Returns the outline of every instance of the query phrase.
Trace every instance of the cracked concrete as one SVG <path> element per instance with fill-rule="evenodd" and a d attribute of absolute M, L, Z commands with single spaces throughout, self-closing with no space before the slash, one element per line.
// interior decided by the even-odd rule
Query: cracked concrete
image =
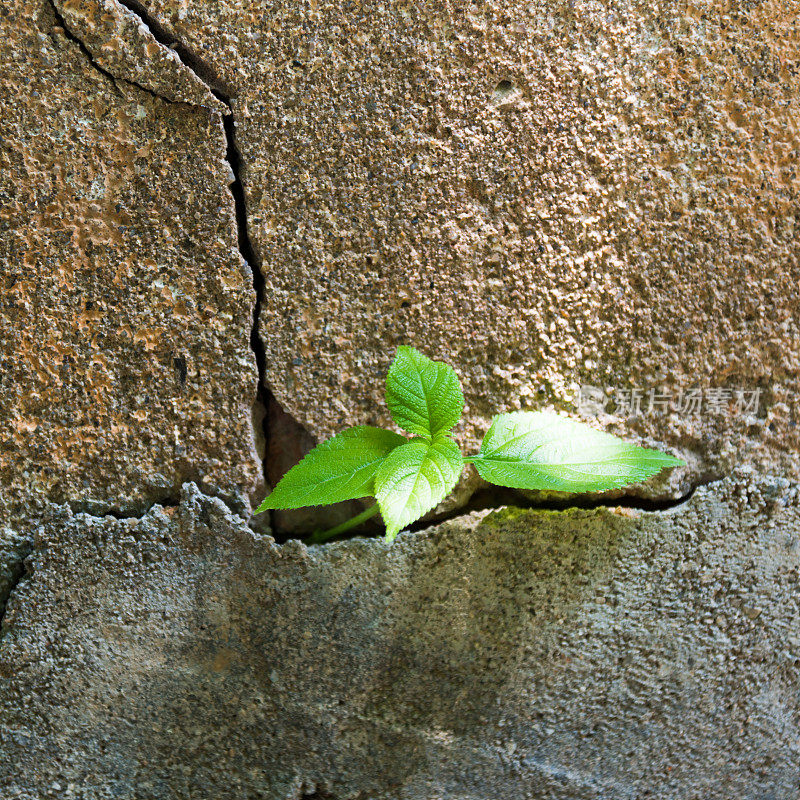
<path fill-rule="evenodd" d="M 181 0 L 137 0 L 162 29 L 198 55 L 236 95 L 253 245 L 268 268 L 263 318 L 268 381 L 280 405 L 318 439 L 349 425 L 389 423 L 382 397 L 383 379 L 395 345 L 409 342 L 453 364 L 463 380 L 469 409 L 459 434 L 467 447 L 476 443 L 496 411 L 551 405 L 573 413 L 579 384 L 626 391 L 685 393 L 692 389 L 761 391 L 758 413 L 736 412 L 734 401 L 701 413 L 605 414 L 598 423 L 621 435 L 678 451 L 691 466 L 667 491 L 678 496 L 698 479 L 724 474 L 740 461 L 799 475 L 800 332 L 796 304 L 800 265 L 795 227 L 799 178 L 788 154 L 797 150 L 799 16 L 795 0 L 744 6 L 716 0 L 655 6 L 636 0 L 567 3 L 544 0 L 458 6 L 444 0 L 414 7 L 368 0 L 346 8 L 331 2 L 185 3 Z"/>
<path fill-rule="evenodd" d="M 800 388 L 800 333 L 793 308 L 798 259 L 795 238 L 786 227 L 763 239 L 761 218 L 775 219 L 796 204 L 796 180 L 780 166 L 786 125 L 768 109 L 796 104 L 794 16 L 781 5 L 727 23 L 724 12 L 709 2 L 707 39 L 693 35 L 693 20 L 674 9 L 655 12 L 636 2 L 576 8 L 542 2 L 460 14 L 441 3 L 412 19 L 404 11 L 368 4 L 342 17 L 336 5 L 299 11 L 292 5 L 186 5 L 176 0 L 125 1 L 123 6 L 145 20 L 145 28 L 235 101 L 238 145 L 245 157 L 241 172 L 254 255 L 268 266 L 263 302 L 264 387 L 314 440 L 352 423 L 389 424 L 382 398 L 383 377 L 395 344 L 410 341 L 453 364 L 464 380 L 469 408 L 458 436 L 473 448 L 496 410 L 548 406 L 574 411 L 574 394 L 581 383 L 614 390 L 670 393 L 759 391 L 755 413 L 737 412 L 734 401 L 707 413 L 601 414 L 596 423 L 630 439 L 679 452 L 689 467 L 635 491 L 644 498 L 679 497 L 697 483 L 725 474 L 742 460 L 799 475 L 796 396 Z M 687 115 L 675 74 L 702 88 L 697 115 Z M 462 506 L 482 484 L 466 472 L 459 495 L 448 500 L 450 508 Z M 774 164 L 778 176 L 765 194 L 754 175 L 757 163 Z M 84 27 L 96 50 L 107 36 L 101 23 Z M 587 80 L 597 73 L 606 77 L 589 92 Z M 704 244 L 692 246 L 695 227 Z M 752 271 L 761 258 L 770 269 Z M 751 102 L 751 116 L 736 111 Z M 759 312 L 773 302 L 775 314 Z"/>
<path fill-rule="evenodd" d="M 259 333 L 260 315 L 265 299 L 265 282 L 260 259 L 250 238 L 247 208 L 247 194 L 242 181 L 246 171 L 236 139 L 236 121 L 233 101 L 216 71 L 211 75 L 209 65 L 173 35 L 139 3 L 104 0 L 105 5 L 78 1 L 67 4 L 89 45 L 81 44 L 88 56 L 88 46 L 114 66 L 118 48 L 107 45 L 113 34 L 125 29 L 123 55 L 135 49 L 132 43 L 140 35 L 148 36 L 147 42 L 139 49 L 169 52 L 172 59 L 225 108 L 224 123 L 228 145 L 227 156 L 234 178 L 230 185 L 235 204 L 240 254 L 252 270 L 256 299 L 250 343 L 256 356 L 259 373 L 259 412 L 263 417 L 264 435 L 263 449 L 264 477 L 267 486 L 274 483 L 313 446 L 315 439 L 273 399 L 266 380 L 267 362 L 263 338 Z M 320 527 L 329 527 L 357 513 L 364 506 L 356 501 L 332 508 L 270 513 L 265 519 L 281 538 L 305 535 Z M 696 460 L 690 457 L 688 474 L 679 472 L 668 477 L 631 490 L 634 494 L 655 499 L 665 497 L 679 498 L 704 478 L 692 469 Z M 494 491 L 469 468 L 465 468 L 464 474 L 456 490 L 425 519 L 443 519 L 467 505 L 473 492 L 480 491 L 484 498 Z M 530 498 L 539 503 L 547 502 L 548 496 L 540 493 L 517 495 L 525 506 Z M 126 29 L 118 18 L 120 14 L 134 15 L 136 26 L 129 21 Z M 606 495 L 612 499 L 623 495 L 620 491 Z M 207 75 L 208 84 L 198 75 L 202 72 Z M 114 10 L 111 14 L 106 6 L 110 3 Z M 245 126 L 249 115 L 244 113 Z M 155 61 L 150 67 L 157 69 Z"/>
<path fill-rule="evenodd" d="M 16 112 L 0 121 L 6 166 L 0 179 L 2 288 L 0 320 L 4 365 L 0 396 L 8 422 L 0 431 L 0 510 L 8 520 L 34 515 L 49 502 L 75 502 L 137 514 L 192 478 L 245 514 L 264 491 L 262 463 L 256 449 L 253 418 L 259 374 L 250 345 L 254 301 L 251 271 L 240 256 L 223 118 L 214 110 L 161 100 L 122 81 L 112 82 L 78 44 L 65 37 L 49 3 L 27 0 L 3 11 L 0 92 Z"/>
<path fill-rule="evenodd" d="M 160 43 L 149 29 L 136 14 L 116 0 L 51 0 L 59 15 L 59 21 L 75 38 L 98 66 L 116 79 L 124 80 L 168 102 L 182 102 L 223 113 L 227 111 L 225 103 L 216 97 L 202 78 L 183 62 L 176 52 Z"/>
<path fill-rule="evenodd" d="M 120 76 L 134 75 L 121 78 L 158 98 L 201 106 L 222 114 L 226 145 L 225 157 L 231 170 L 229 189 L 233 200 L 239 253 L 251 272 L 255 297 L 250 343 L 258 371 L 257 393 L 253 414 L 254 435 L 263 463 L 266 456 L 266 444 L 271 394 L 265 380 L 266 367 L 263 341 L 259 333 L 260 313 L 264 298 L 264 282 L 260 262 L 249 237 L 246 198 L 241 178 L 242 162 L 236 139 L 236 123 L 232 98 L 219 80 L 209 74 L 207 67 L 178 42 L 167 37 L 155 21 L 149 18 L 144 8 L 130 2 L 67 0 L 58 4 L 76 29 L 75 40 L 99 70 L 113 79 Z M 258 528 L 268 528 L 272 515 L 266 515 L 255 523 Z M 56 11 L 59 21 L 65 26 L 64 18 Z M 268 478 L 266 464 L 263 468 L 263 478 Z"/>
<path fill-rule="evenodd" d="M 173 103 L 181 102 L 223 112 L 225 105 L 212 95 L 207 86 L 190 70 L 185 67 L 174 52 L 161 46 L 149 32 L 136 22 L 132 14 L 114 0 L 92 4 L 80 0 L 76 2 L 49 0 L 56 19 L 70 40 L 77 44 L 96 69 L 113 82 L 123 81 L 163 101 Z M 86 42 L 87 27 L 95 35 L 89 38 L 91 48 Z M 99 37 L 96 25 L 99 22 L 104 26 Z M 88 25 L 89 15 L 95 24 Z M 150 37 L 143 42 L 139 41 L 142 37 Z"/>
<path fill-rule="evenodd" d="M 718 797 L 789 799 L 798 791 L 800 626 L 797 408 L 798 376 L 796 182 L 785 155 L 796 143 L 797 13 L 790 1 L 734 12 L 713 0 L 698 8 L 540 2 L 478 7 L 261 3 L 188 3 L 176 0 L 22 0 L 0 10 L 0 97 L 16 113 L 0 118 L 0 408 L 0 610 L 0 795 L 5 800 L 209 797 L 408 799 Z M 393 344 L 408 341 L 452 362 L 464 379 L 470 406 L 459 436 L 469 447 L 496 409 L 549 404 L 568 410 L 573 386 L 759 387 L 765 403 L 756 414 L 600 416 L 597 422 L 627 437 L 678 450 L 690 466 L 632 493 L 576 498 L 488 489 L 466 471 L 453 495 L 392 547 L 364 538 L 307 549 L 296 541 L 276 546 L 265 518 L 248 518 L 266 489 L 319 438 L 354 422 L 388 423 L 379 396 Z M 284 538 L 355 512 L 352 507 L 271 519 Z"/>

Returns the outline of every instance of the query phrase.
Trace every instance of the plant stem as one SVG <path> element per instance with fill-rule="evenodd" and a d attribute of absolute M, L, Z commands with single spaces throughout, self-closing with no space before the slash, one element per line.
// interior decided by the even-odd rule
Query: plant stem
<path fill-rule="evenodd" d="M 317 544 L 322 543 L 361 524 L 375 515 L 379 512 L 379 505 L 376 503 L 357 515 L 339 525 L 324 531 L 315 531 L 311 536 L 306 539 L 306 544 Z"/>

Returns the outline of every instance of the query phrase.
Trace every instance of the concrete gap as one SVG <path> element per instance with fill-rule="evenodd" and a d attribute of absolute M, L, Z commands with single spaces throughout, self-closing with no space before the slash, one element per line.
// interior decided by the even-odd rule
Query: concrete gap
<path fill-rule="evenodd" d="M 179 506 L 181 498 L 170 494 L 150 502 L 140 507 L 134 506 L 128 509 L 110 506 L 100 501 L 85 500 L 81 501 L 69 501 L 65 504 L 73 514 L 86 514 L 90 516 L 100 518 L 108 516 L 118 520 L 139 519 L 147 514 L 153 507 L 158 506 L 166 508 L 174 508 Z"/>
<path fill-rule="evenodd" d="M 303 783 L 295 796 L 296 800 L 336 800 L 336 796 L 328 791 L 322 786 L 318 787 L 313 784 Z M 360 792 L 354 800 L 358 800 L 361 796 Z"/>
<path fill-rule="evenodd" d="M 485 487 L 476 491 L 464 505 L 443 514 L 426 517 L 406 527 L 405 531 L 418 532 L 474 512 L 493 511 L 508 507 L 521 509 L 560 512 L 576 509 L 585 510 L 620 507 L 634 509 L 645 512 L 666 512 L 688 503 L 699 488 L 722 479 L 721 475 L 697 481 L 688 491 L 676 498 L 665 498 L 653 499 L 627 495 L 613 497 L 583 496 L 574 495 L 542 500 L 530 499 L 517 490 L 494 486 Z M 341 541 L 352 538 L 376 535 L 376 530 L 382 530 L 383 526 L 371 519 L 365 526 L 351 530 L 331 541 Z M 282 542 L 294 537 L 290 536 L 277 540 Z"/>
<path fill-rule="evenodd" d="M 464 506 L 441 515 L 413 523 L 407 530 L 418 531 L 473 512 L 497 510 L 504 507 L 512 507 L 529 510 L 539 510 L 560 512 L 575 509 L 586 510 L 621 507 L 647 512 L 665 512 L 683 505 L 691 499 L 699 488 L 721 479 L 722 475 L 699 481 L 677 498 L 644 498 L 632 495 L 624 495 L 613 497 L 572 495 L 550 499 L 539 500 L 528 498 L 519 491 L 502 487 L 486 487 L 475 492 Z"/>
<path fill-rule="evenodd" d="M 236 123 L 233 107 L 234 89 L 226 84 L 209 63 L 182 43 L 159 20 L 152 16 L 142 3 L 132 0 L 117 0 L 119 4 L 135 15 L 159 43 L 175 52 L 183 64 L 208 86 L 210 92 L 228 108 L 228 113 L 223 115 L 223 129 L 226 141 L 226 158 L 234 179 L 229 187 L 233 199 L 237 233 L 237 245 L 241 256 L 250 269 L 255 297 L 250 338 L 250 346 L 255 356 L 258 374 L 258 381 L 253 410 L 254 425 L 260 423 L 262 430 L 255 433 L 263 437 L 264 455 L 262 462 L 263 477 L 268 488 L 275 484 L 270 480 L 269 456 L 270 448 L 275 445 L 275 435 L 271 421 L 270 410 L 276 403 L 266 380 L 266 352 L 259 331 L 261 310 L 266 286 L 261 264 L 249 234 L 246 196 L 242 179 L 243 159 L 236 142 Z M 270 527 L 273 527 L 274 513 L 268 512 Z"/>
<path fill-rule="evenodd" d="M 230 98 L 236 95 L 232 87 L 227 85 L 207 61 L 184 45 L 165 25 L 152 15 L 144 5 L 136 0 L 117 0 L 118 4 L 125 8 L 138 18 L 158 43 L 173 50 L 178 56 L 183 64 L 193 72 L 203 82 L 207 85 L 212 94 L 231 108 Z"/>
<path fill-rule="evenodd" d="M 77 46 L 93 68 L 111 82 L 117 94 L 122 95 L 117 83 L 117 78 L 95 61 L 93 56 L 84 43 L 71 31 L 60 12 L 56 6 L 54 0 L 48 0 L 49 7 L 54 17 L 56 25 L 62 30 L 66 39 Z"/>
<path fill-rule="evenodd" d="M 234 203 L 235 216 L 237 229 L 237 243 L 240 254 L 250 269 L 255 296 L 250 337 L 250 346 L 256 360 L 258 379 L 254 404 L 261 407 L 253 418 L 261 420 L 264 454 L 262 461 L 262 473 L 265 482 L 269 488 L 274 485 L 270 480 L 269 471 L 269 454 L 271 442 L 274 437 L 271 424 L 270 411 L 274 398 L 266 382 L 266 352 L 260 334 L 260 318 L 265 292 L 266 285 L 260 262 L 252 243 L 249 233 L 245 191 L 241 176 L 242 166 L 242 158 L 235 141 L 235 122 L 230 98 L 221 96 L 231 112 L 223 117 L 223 127 L 226 139 L 226 159 L 235 178 L 229 187 Z M 271 528 L 275 514 L 268 512 Z"/>

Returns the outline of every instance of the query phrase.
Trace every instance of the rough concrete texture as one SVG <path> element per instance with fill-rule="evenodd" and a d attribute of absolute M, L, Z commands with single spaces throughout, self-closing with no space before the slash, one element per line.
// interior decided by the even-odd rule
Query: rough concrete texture
<path fill-rule="evenodd" d="M 0 197 L 0 799 L 427 800 L 547 799 L 794 800 L 800 792 L 800 515 L 796 395 L 800 388 L 797 211 L 800 3 L 511 1 L 485 4 L 232 0 L 17 0 L 0 10 Z M 351 423 L 386 423 L 382 381 L 395 344 L 406 342 L 453 363 L 464 381 L 468 407 L 461 440 L 474 444 L 495 410 L 550 405 L 569 411 L 577 385 L 676 392 L 693 387 L 762 389 L 758 413 L 738 412 L 731 402 L 704 412 L 598 417 L 611 430 L 680 451 L 690 467 L 649 487 L 650 495 L 671 496 L 745 458 L 753 463 L 668 512 L 617 509 L 481 512 L 385 544 L 364 538 L 309 550 L 295 541 L 282 546 L 248 526 L 249 502 L 264 493 L 259 446 L 271 480 L 312 441 Z M 241 167 L 252 242 L 266 280 L 261 324 L 268 380 L 287 417 L 254 403 L 258 370 L 250 347 L 254 293 L 231 191 L 232 163 Z M 467 474 L 440 511 L 464 502 L 478 484 Z M 226 138 L 234 128 L 242 164 Z M 270 436 L 255 443 L 265 417 Z"/>
<path fill-rule="evenodd" d="M 213 95 L 205 82 L 182 62 L 176 51 L 159 43 L 147 27 L 137 15 L 114 0 L 53 0 L 54 5 L 60 14 L 69 31 L 87 47 L 96 63 L 114 76 L 128 81 L 171 102 L 182 102 L 203 107 L 227 114 L 227 106 Z"/>
<path fill-rule="evenodd" d="M 552 405 L 570 411 L 578 385 L 644 390 L 677 394 L 691 388 L 761 390 L 758 414 L 740 413 L 729 398 L 703 412 L 607 416 L 600 423 L 619 433 L 671 446 L 691 458 L 694 476 L 724 473 L 738 458 L 761 464 L 776 460 L 797 474 L 800 337 L 797 291 L 799 281 L 797 118 L 800 113 L 800 2 L 789 0 L 762 3 L 520 0 L 508 3 L 396 2 L 185 2 L 181 0 L 144 0 L 148 13 L 209 64 L 236 96 L 237 136 L 243 152 L 252 237 L 265 266 L 267 289 L 263 311 L 268 381 L 282 405 L 319 437 L 349 423 L 385 423 L 382 380 L 396 344 L 409 342 L 453 364 L 465 383 L 468 411 L 461 435 L 474 444 L 496 410 Z"/>
<path fill-rule="evenodd" d="M 0 94 L 5 112 L 0 119 L 0 138 L 3 144 L 0 177 L 0 409 L 0 514 L 34 513 L 47 501 L 72 503 L 74 507 L 139 513 L 152 502 L 176 498 L 185 479 L 197 480 L 242 510 L 262 480 L 251 419 L 258 377 L 249 343 L 254 298 L 250 273 L 239 253 L 221 115 L 186 104 L 169 103 L 101 72 L 57 24 L 52 8 L 42 0 L 20 0 L 0 8 Z"/>
<path fill-rule="evenodd" d="M 24 572 L 23 562 L 31 550 L 32 542 L 30 537 L 18 533 L 8 528 L 0 528 L 0 621 L 8 599 Z"/>
<path fill-rule="evenodd" d="M 190 798 L 286 800 L 303 797 L 480 800 L 492 797 L 549 799 L 630 798 L 790 800 L 800 788 L 800 603 L 798 486 L 768 479 L 725 481 L 700 490 L 690 502 L 666 514 L 607 509 L 555 512 L 509 510 L 463 518 L 419 534 L 401 534 L 395 546 L 364 539 L 308 549 L 296 542 L 280 547 L 256 535 L 218 500 L 205 497 L 189 484 L 179 508 L 154 509 L 141 519 L 114 520 L 56 511 L 38 527 L 27 573 L 9 602 L 0 647 L 0 793 L 3 798 Z"/>

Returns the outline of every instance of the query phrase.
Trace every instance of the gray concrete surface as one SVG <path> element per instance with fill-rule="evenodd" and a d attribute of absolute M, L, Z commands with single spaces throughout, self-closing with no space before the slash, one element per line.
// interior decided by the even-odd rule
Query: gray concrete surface
<path fill-rule="evenodd" d="M 126 521 L 54 511 L 37 530 L 27 576 L 11 597 L 0 646 L 2 798 L 41 798 L 187 798 L 290 800 L 303 797 L 435 800 L 634 798 L 791 800 L 800 786 L 798 486 L 743 478 L 702 488 L 690 502 L 669 512 L 642 513 L 631 509 L 554 512 L 510 510 L 466 517 L 420 533 L 401 535 L 394 546 L 366 538 L 310 549 L 257 536 L 222 504 L 187 485 L 180 506 Z"/>

